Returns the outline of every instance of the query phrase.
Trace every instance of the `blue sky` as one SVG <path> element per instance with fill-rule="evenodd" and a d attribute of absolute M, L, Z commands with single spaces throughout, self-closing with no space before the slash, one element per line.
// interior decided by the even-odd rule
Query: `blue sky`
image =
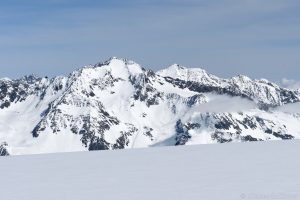
<path fill-rule="evenodd" d="M 300 2 L 296 0 L 230 0 L 226 1 L 174 0 L 129 0 L 125 1 L 107 0 L 42 0 L 9 0 L 11 1 L 0 1 L 0 77 L 10 77 L 14 78 L 33 73 L 42 76 L 66 75 L 75 69 L 85 65 L 105 60 L 112 56 L 123 57 L 134 60 L 143 66 L 155 70 L 177 63 L 190 67 L 201 67 L 212 73 L 222 77 L 229 77 L 239 74 L 244 74 L 254 78 L 265 78 L 278 82 L 283 78 L 299 80 L 300 68 Z"/>

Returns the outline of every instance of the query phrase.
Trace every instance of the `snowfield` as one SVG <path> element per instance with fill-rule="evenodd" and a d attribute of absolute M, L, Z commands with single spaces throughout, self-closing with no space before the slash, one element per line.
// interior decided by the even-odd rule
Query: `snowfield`
<path fill-rule="evenodd" d="M 1 181 L 0 188 L 0 199 L 7 200 L 80 200 L 84 199 L 127 200 L 167 200 L 171 199 L 208 200 L 272 199 L 300 199 L 300 163 L 299 159 L 300 147 L 300 140 L 291 140 L 289 141 L 278 141 L 208 145 L 201 145 L 174 147 L 148 148 L 144 149 L 105 151 L 85 152 L 4 157 L 0 158 Z"/>

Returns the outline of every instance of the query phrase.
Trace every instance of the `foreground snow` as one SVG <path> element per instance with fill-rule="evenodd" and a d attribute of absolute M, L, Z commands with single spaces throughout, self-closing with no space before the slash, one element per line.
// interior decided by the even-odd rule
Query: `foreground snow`
<path fill-rule="evenodd" d="M 169 147 L 127 150 L 69 153 L 41 155 L 2 157 L 0 161 L 1 180 L 0 189 L 1 199 L 10 200 L 37 200 L 41 199 L 45 200 L 106 199 L 138 200 L 183 199 L 227 200 L 244 199 L 300 199 L 300 162 L 298 158 L 300 151 L 300 140 L 280 141 L 193 146 Z"/>

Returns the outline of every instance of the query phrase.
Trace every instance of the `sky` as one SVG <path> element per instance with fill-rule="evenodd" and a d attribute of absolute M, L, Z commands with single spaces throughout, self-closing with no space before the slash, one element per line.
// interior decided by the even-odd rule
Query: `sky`
<path fill-rule="evenodd" d="M 119 0 L 26 0 L 0 1 L 0 77 L 16 78 L 26 74 L 35 74 L 41 76 L 67 75 L 72 71 L 86 65 L 106 60 L 110 57 L 114 56 L 133 60 L 145 67 L 156 71 L 175 63 L 190 67 L 200 67 L 218 76 L 226 78 L 241 74 L 256 78 L 266 78 L 276 82 L 284 80 L 297 82 L 300 78 L 300 2 L 296 0 L 228 0 L 224 1 L 198 0 Z"/>

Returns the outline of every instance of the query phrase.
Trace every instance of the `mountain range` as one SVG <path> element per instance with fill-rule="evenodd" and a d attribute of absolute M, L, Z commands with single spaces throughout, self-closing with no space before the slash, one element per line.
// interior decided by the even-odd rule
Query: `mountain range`
<path fill-rule="evenodd" d="M 163 146 L 239 142 L 295 139 L 300 138 L 300 90 L 294 90 L 281 87 L 276 84 L 264 79 L 254 80 L 246 76 L 241 75 L 227 79 L 220 78 L 199 68 L 186 68 L 177 64 L 172 65 L 157 72 L 145 69 L 133 61 L 114 57 L 106 61 L 84 67 L 73 72 L 69 76 L 45 77 L 41 78 L 32 75 L 13 80 L 6 78 L 0 79 L 0 156 L 12 155 L 96 150 L 106 150 Z"/>

